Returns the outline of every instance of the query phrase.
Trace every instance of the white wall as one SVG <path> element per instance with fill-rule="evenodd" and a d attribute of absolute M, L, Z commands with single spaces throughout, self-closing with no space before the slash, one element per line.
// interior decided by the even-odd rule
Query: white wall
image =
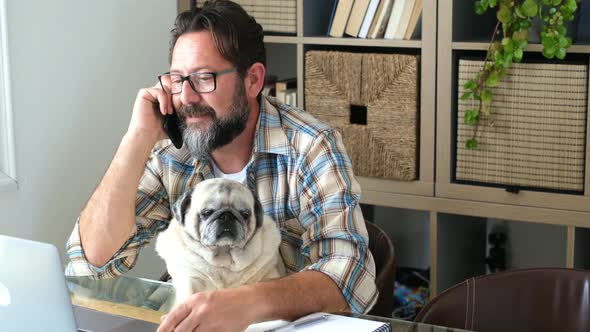
<path fill-rule="evenodd" d="M 430 250 L 429 246 L 430 238 L 429 212 L 377 206 L 374 211 L 374 222 L 380 226 L 391 238 L 395 248 L 396 267 L 409 267 L 423 269 L 427 269 L 430 264 Z"/>
<path fill-rule="evenodd" d="M 506 264 L 507 268 L 551 267 L 565 267 L 566 263 L 566 256 L 567 228 L 566 226 L 495 219 L 488 219 L 487 232 L 488 234 L 494 231 L 501 231 L 505 233 L 507 238 L 504 247 L 506 251 Z M 489 254 L 490 243 L 487 243 L 486 254 Z"/>
<path fill-rule="evenodd" d="M 70 233 L 76 217 L 105 171 L 127 126 L 135 97 L 139 88 L 156 84 L 156 75 L 167 70 L 169 34 L 176 14 L 176 1 L 146 0 L 112 0 L 90 1 L 68 0 L 7 0 L 8 33 L 12 80 L 12 93 L 16 146 L 18 189 L 0 193 L 0 233 L 53 243 L 64 253 L 65 242 Z M 135 273 L 157 275 L 163 268 L 157 257 L 143 257 Z"/>

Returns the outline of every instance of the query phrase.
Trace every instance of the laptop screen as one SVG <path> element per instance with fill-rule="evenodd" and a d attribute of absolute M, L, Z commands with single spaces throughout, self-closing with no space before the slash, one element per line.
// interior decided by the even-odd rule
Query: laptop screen
<path fill-rule="evenodd" d="M 47 331 L 52 332 L 77 331 L 76 324 L 59 254 L 56 247 L 49 244 L 0 235 L 0 323 L 3 331 Z"/>

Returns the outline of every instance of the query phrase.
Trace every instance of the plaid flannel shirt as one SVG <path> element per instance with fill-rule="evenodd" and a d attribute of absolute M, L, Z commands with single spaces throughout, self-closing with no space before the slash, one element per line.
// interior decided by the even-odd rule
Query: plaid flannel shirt
<path fill-rule="evenodd" d="M 330 277 L 339 287 L 353 312 L 360 313 L 370 310 L 377 298 L 374 261 L 368 249 L 368 237 L 359 203 L 361 189 L 353 174 L 351 162 L 347 155 L 339 133 L 302 110 L 280 103 L 272 97 L 263 97 L 260 106 L 260 113 L 253 148 L 253 154 L 247 166 L 247 184 L 257 192 L 265 213 L 276 221 L 281 231 L 280 253 L 289 272 L 308 270 L 320 271 Z M 176 150 L 168 139 L 156 145 L 148 161 L 138 189 L 136 200 L 136 221 L 134 230 L 126 242 L 103 267 L 95 267 L 86 260 L 79 236 L 77 221 L 67 244 L 67 250 L 70 261 L 66 269 L 67 275 L 83 275 L 99 278 L 112 277 L 124 273 L 133 267 L 142 248 L 159 232 L 167 228 L 172 216 L 170 207 L 186 189 L 205 179 L 214 177 L 210 163 L 193 159 L 185 149 Z"/>

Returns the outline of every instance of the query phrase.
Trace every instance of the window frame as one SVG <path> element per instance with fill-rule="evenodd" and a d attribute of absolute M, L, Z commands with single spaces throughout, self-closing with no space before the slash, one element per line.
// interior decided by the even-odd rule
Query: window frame
<path fill-rule="evenodd" d="M 8 47 L 7 17 L 6 0 L 0 0 L 0 191 L 11 190 L 17 189 L 17 183 L 15 153 L 15 140 L 12 101 L 11 86 L 10 65 Z"/>

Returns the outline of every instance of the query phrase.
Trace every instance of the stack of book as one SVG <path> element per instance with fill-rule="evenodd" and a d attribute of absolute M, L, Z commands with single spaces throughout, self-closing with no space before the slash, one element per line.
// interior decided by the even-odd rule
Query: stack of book
<path fill-rule="evenodd" d="M 265 33 L 296 34 L 296 0 L 232 0 L 241 5 L 248 14 L 254 17 L 258 23 L 262 26 Z M 202 7 L 206 0 L 197 0 L 196 3 L 197 7 Z"/>
<path fill-rule="evenodd" d="M 421 33 L 421 19 L 423 4 L 423 0 L 339 0 L 335 1 L 332 15 L 327 34 L 332 37 L 343 37 L 344 35 L 361 38 L 365 38 L 406 39 L 419 38 Z"/>
<path fill-rule="evenodd" d="M 288 79 L 280 80 L 276 82 L 275 86 L 276 94 L 276 98 L 283 103 L 291 105 L 297 107 L 297 82 L 296 78 L 290 78 Z"/>
<path fill-rule="evenodd" d="M 291 78 L 280 80 L 278 80 L 276 76 L 270 75 L 265 78 L 265 84 L 262 91 L 263 95 L 275 97 L 281 102 L 287 104 L 297 107 L 297 82 L 296 78 Z"/>

